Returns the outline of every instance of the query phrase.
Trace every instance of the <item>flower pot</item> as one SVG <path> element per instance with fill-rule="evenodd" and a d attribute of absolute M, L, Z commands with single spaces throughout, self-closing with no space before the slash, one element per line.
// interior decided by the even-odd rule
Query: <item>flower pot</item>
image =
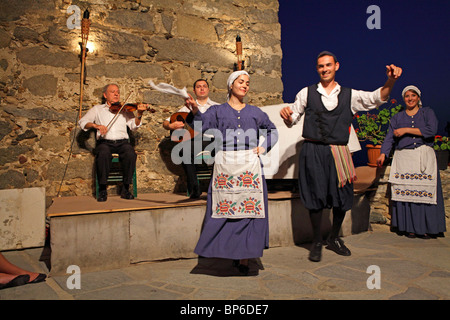
<path fill-rule="evenodd" d="M 438 169 L 441 170 L 446 170 L 449 160 L 449 150 L 438 150 L 437 149 L 436 154 Z"/>
<path fill-rule="evenodd" d="M 367 150 L 368 154 L 368 166 L 373 167 L 377 167 L 377 163 L 376 161 L 379 156 L 380 156 L 381 150 L 381 145 L 366 145 Z"/>

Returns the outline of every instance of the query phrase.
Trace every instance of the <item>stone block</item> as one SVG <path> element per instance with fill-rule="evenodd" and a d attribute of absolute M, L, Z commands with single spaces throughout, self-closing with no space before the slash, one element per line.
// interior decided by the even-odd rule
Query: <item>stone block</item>
<path fill-rule="evenodd" d="M 268 210 L 269 214 L 269 243 L 271 247 L 285 246 L 294 245 L 295 241 L 300 239 L 304 233 L 300 228 L 305 224 L 297 224 L 295 217 L 296 216 L 301 214 L 300 210 L 296 213 L 293 207 L 297 207 L 290 201 L 269 201 L 269 206 Z"/>
<path fill-rule="evenodd" d="M 129 212 L 116 212 L 114 213 L 107 213 L 71 216 L 52 217 L 50 226 L 51 236 L 51 247 L 52 251 L 51 260 L 51 275 L 65 273 L 70 264 L 79 266 L 82 272 L 121 268 L 129 265 Z"/>
<path fill-rule="evenodd" d="M 193 16 L 178 15 L 176 24 L 177 28 L 177 36 L 188 38 L 199 42 L 204 43 L 217 42 L 217 34 L 213 24 L 205 19 Z"/>
<path fill-rule="evenodd" d="M 57 88 L 57 78 L 52 75 L 48 74 L 43 74 L 41 75 L 34 76 L 23 81 L 23 86 L 28 89 L 31 93 L 35 95 L 42 96 L 55 95 Z"/>
<path fill-rule="evenodd" d="M 228 66 L 232 67 L 235 60 L 235 55 L 231 52 L 225 49 L 217 48 L 184 39 L 170 38 L 168 39 L 157 37 L 148 40 L 149 45 L 158 50 L 155 58 L 159 61 L 172 61 L 170 60 L 187 62 L 198 61 L 201 63 L 209 63 L 210 65 L 223 67 Z"/>
<path fill-rule="evenodd" d="M 0 189 L 20 188 L 24 188 L 25 186 L 26 180 L 23 173 L 20 172 L 15 170 L 8 170 L 0 175 Z"/>
<path fill-rule="evenodd" d="M 98 37 L 98 42 L 101 48 L 108 53 L 117 54 L 121 56 L 130 56 L 138 58 L 145 55 L 144 43 L 141 36 L 129 33 L 108 30 L 108 31 L 99 32 Z"/>
<path fill-rule="evenodd" d="M 19 19 L 28 13 L 31 13 L 41 16 L 46 13 L 51 15 L 55 13 L 55 5 L 53 1 L 43 0 L 23 0 L 19 1 L 0 1 L 0 21 L 13 21 Z"/>
<path fill-rule="evenodd" d="M 110 25 L 117 27 L 129 28 L 151 33 L 155 32 L 155 27 L 152 19 L 152 15 L 148 13 L 144 13 L 140 12 L 125 10 L 118 10 L 114 11 L 110 11 L 108 18 L 105 22 Z"/>
<path fill-rule="evenodd" d="M 8 47 L 11 41 L 11 37 L 9 33 L 1 29 L 0 30 L 0 48 L 3 48 Z"/>
<path fill-rule="evenodd" d="M 37 47 L 26 47 L 18 52 L 17 56 L 21 62 L 31 65 L 46 65 L 56 67 L 68 68 L 72 68 L 79 67 L 80 63 L 77 55 L 71 52 L 57 51 L 59 52 L 53 52 L 49 49 Z"/>
<path fill-rule="evenodd" d="M 35 247 L 43 246 L 45 239 L 45 188 L 27 188 L 25 189 L 14 189 L 0 190 L 0 250 L 11 250 Z"/>
<path fill-rule="evenodd" d="M 201 71 L 195 68 L 191 68 L 183 66 L 179 66 L 174 69 L 174 70 L 172 74 L 172 79 L 175 86 L 180 88 L 185 87 L 189 90 L 187 91 L 192 91 L 192 88 L 193 84 L 196 80 L 201 78 Z"/>
<path fill-rule="evenodd" d="M 355 194 L 353 201 L 352 209 L 347 212 L 342 226 L 341 233 L 344 236 L 361 233 L 369 230 L 369 223 L 371 211 L 370 206 L 369 196 L 365 194 Z"/>
<path fill-rule="evenodd" d="M 9 146 L 6 148 L 0 148 L 0 165 L 4 166 L 7 162 L 8 163 L 14 162 L 18 160 L 19 156 L 28 152 L 32 149 L 28 146 L 15 145 L 17 146 Z"/>
<path fill-rule="evenodd" d="M 283 89 L 283 84 L 280 78 L 272 78 L 270 77 L 255 74 L 251 76 L 251 90 L 254 92 L 259 93 L 270 92 L 275 93 L 277 92 L 282 93 Z"/>
<path fill-rule="evenodd" d="M 164 71 L 162 67 L 158 65 L 147 63 L 132 62 L 128 63 L 106 63 L 102 62 L 97 64 L 88 66 L 87 69 L 87 73 L 91 77 L 102 77 L 122 79 L 123 78 L 141 78 L 164 79 Z"/>
<path fill-rule="evenodd" d="M 193 251 L 199 238 L 203 219 L 205 212 L 205 206 L 197 206 L 193 207 L 186 207 L 133 212 L 130 215 L 130 262 L 133 263 L 144 261 L 159 260 L 173 258 L 191 258 L 196 256 Z"/>
<path fill-rule="evenodd" d="M 38 41 L 39 34 L 34 30 L 26 27 L 19 26 L 14 29 L 14 37 L 18 39 L 24 41 L 22 40 Z"/>

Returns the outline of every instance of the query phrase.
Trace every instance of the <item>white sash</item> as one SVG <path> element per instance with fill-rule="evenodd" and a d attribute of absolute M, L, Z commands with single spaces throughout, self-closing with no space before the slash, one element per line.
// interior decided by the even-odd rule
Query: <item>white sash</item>
<path fill-rule="evenodd" d="M 391 184 L 392 200 L 396 201 L 420 203 L 436 204 L 437 174 L 437 168 L 435 152 L 431 147 L 424 145 L 415 149 L 404 149 L 395 151 L 390 172 L 389 181 Z"/>
<path fill-rule="evenodd" d="M 241 150 L 237 151 L 220 151 L 216 154 L 212 182 L 212 218 L 229 218 L 233 219 L 250 218 L 265 218 L 265 213 L 262 170 L 259 157 L 251 150 Z"/>

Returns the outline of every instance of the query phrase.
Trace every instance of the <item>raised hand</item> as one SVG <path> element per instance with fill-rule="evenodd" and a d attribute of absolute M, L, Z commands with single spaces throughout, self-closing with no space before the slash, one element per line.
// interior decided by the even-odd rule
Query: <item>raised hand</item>
<path fill-rule="evenodd" d="M 185 101 L 186 108 L 187 106 L 195 115 L 198 111 L 198 106 L 194 98 L 188 93 L 189 97 Z"/>
<path fill-rule="evenodd" d="M 402 72 L 402 68 L 398 67 L 393 64 L 389 65 L 386 65 L 386 73 L 389 78 L 389 79 L 396 80 L 401 76 Z"/>

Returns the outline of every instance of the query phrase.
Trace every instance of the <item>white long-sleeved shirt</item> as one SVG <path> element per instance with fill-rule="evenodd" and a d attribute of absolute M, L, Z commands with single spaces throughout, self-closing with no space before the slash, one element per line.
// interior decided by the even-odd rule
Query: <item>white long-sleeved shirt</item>
<path fill-rule="evenodd" d="M 115 120 L 111 125 L 107 133 L 100 138 L 112 140 L 128 139 L 127 126 L 131 130 L 135 130 L 142 125 L 135 125 L 135 117 L 133 113 L 124 111 L 120 113 Z M 80 127 L 85 131 L 89 130 L 85 128 L 86 124 L 90 122 L 98 125 L 102 125 L 107 126 L 114 117 L 116 115 L 110 111 L 108 104 L 103 104 L 101 105 L 96 105 L 89 110 L 79 121 Z M 97 138 L 99 138 L 99 134 L 97 134 Z"/>
<path fill-rule="evenodd" d="M 351 109 L 354 114 L 360 111 L 367 111 L 375 108 L 385 103 L 381 98 L 381 88 L 371 92 L 351 89 Z M 326 92 L 321 83 L 319 81 L 317 91 L 320 93 L 322 102 L 327 110 L 331 111 L 337 107 L 338 103 L 338 96 L 341 90 L 341 86 L 337 83 L 334 89 L 328 95 Z M 294 103 L 291 107 L 292 113 L 293 124 L 297 123 L 304 112 L 307 104 L 308 87 L 304 87 L 297 95 Z"/>

